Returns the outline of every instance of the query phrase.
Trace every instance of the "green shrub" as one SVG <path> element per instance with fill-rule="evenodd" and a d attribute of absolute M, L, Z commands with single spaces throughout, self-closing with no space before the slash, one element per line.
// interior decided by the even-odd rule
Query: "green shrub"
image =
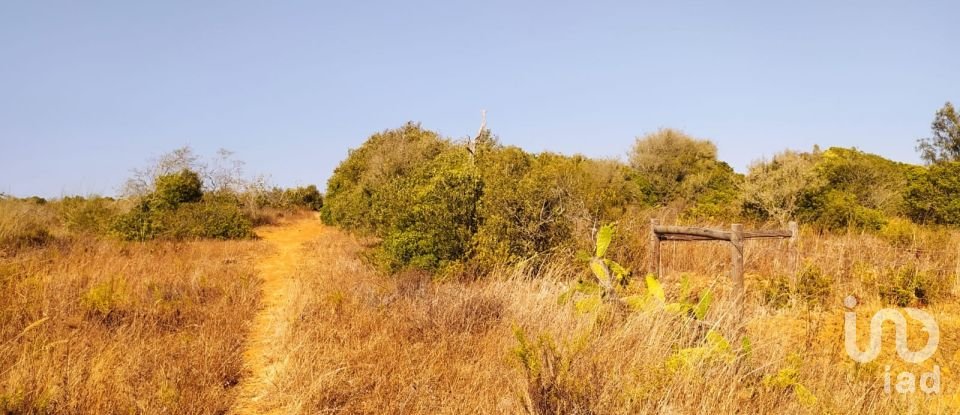
<path fill-rule="evenodd" d="M 770 277 L 766 277 L 760 280 L 759 293 L 763 304 L 774 309 L 784 308 L 794 303 L 810 307 L 823 307 L 827 304 L 833 292 L 834 279 L 824 274 L 820 268 L 811 264 L 806 264 L 796 276 L 796 283 L 792 285 L 789 277 L 782 275 L 777 275 Z"/>
<path fill-rule="evenodd" d="M 759 290 L 763 305 L 776 309 L 783 308 L 790 304 L 793 296 L 790 281 L 786 276 L 780 275 L 760 279 L 760 285 Z"/>
<path fill-rule="evenodd" d="M 822 152 L 815 148 L 813 152 L 807 153 L 784 152 L 771 161 L 758 163 L 752 166 L 743 186 L 744 211 L 762 219 L 772 218 L 782 222 L 797 219 L 828 229 L 841 229 L 850 228 L 880 230 L 890 217 L 903 214 L 904 190 L 912 167 L 854 149 L 832 148 Z"/>
<path fill-rule="evenodd" d="M 569 161 L 562 156 L 552 154 L 530 155 L 517 148 L 511 147 L 491 153 L 482 161 L 483 177 L 483 192 L 478 210 L 481 222 L 473 242 L 477 258 L 481 263 L 491 265 L 498 262 L 513 262 L 537 255 L 568 242 L 570 238 L 572 225 L 569 216 L 564 215 L 570 207 L 569 203 L 574 196 L 567 182 L 573 167 Z"/>
<path fill-rule="evenodd" d="M 125 240 L 136 241 L 144 241 L 154 239 L 160 237 L 163 233 L 164 229 L 163 222 L 156 211 L 151 211 L 147 203 L 141 202 L 131 210 L 118 216 L 111 225 L 111 232 L 118 237 Z"/>
<path fill-rule="evenodd" d="M 887 219 L 880 211 L 866 207 L 859 203 L 853 194 L 833 189 L 815 197 L 815 208 L 805 210 L 800 215 L 801 220 L 819 225 L 827 229 L 839 229 L 852 228 L 878 231 L 886 224 Z"/>
<path fill-rule="evenodd" d="M 856 203 L 864 208 L 878 211 L 881 215 L 894 216 L 902 213 L 904 192 L 912 166 L 886 159 L 880 156 L 863 152 L 859 150 L 833 147 L 825 151 L 816 166 L 818 175 L 824 180 L 820 193 L 831 191 L 846 193 Z"/>
<path fill-rule="evenodd" d="M 788 151 L 778 154 L 768 161 L 755 162 L 750 166 L 748 174 L 741 184 L 743 209 L 746 214 L 764 220 L 772 219 L 783 224 L 795 219 L 811 193 L 822 186 L 823 179 L 816 173 L 815 168 L 822 154 L 816 147 L 813 152 L 807 153 Z"/>
<path fill-rule="evenodd" d="M 920 234 L 920 227 L 909 220 L 897 218 L 892 218 L 881 228 L 879 235 L 884 239 L 896 246 L 901 247 L 909 247 L 914 245 Z"/>
<path fill-rule="evenodd" d="M 306 208 L 314 211 L 318 211 L 322 208 L 323 204 L 322 196 L 315 185 L 309 185 L 305 187 L 299 187 L 285 190 L 286 197 L 290 202 L 294 206 Z"/>
<path fill-rule="evenodd" d="M 315 185 L 308 185 L 308 186 L 284 189 L 275 187 L 257 194 L 256 205 L 259 208 L 292 209 L 299 208 L 303 208 L 315 211 L 320 211 L 323 205 L 323 197 Z"/>
<path fill-rule="evenodd" d="M 184 203 L 174 212 L 165 212 L 161 214 L 162 237 L 169 239 L 192 239 L 196 238 L 213 239 L 241 239 L 253 236 L 252 221 L 242 212 L 236 203 L 204 202 L 199 203 Z"/>
<path fill-rule="evenodd" d="M 346 228 L 384 236 L 395 221 L 397 212 L 382 205 L 394 198 L 404 199 L 405 195 L 401 193 L 412 185 L 406 176 L 435 158 L 443 151 L 451 146 L 450 142 L 414 123 L 408 123 L 400 128 L 386 131 L 373 135 L 359 148 L 351 150 L 347 158 L 338 165 L 328 182 L 325 202 L 321 214 L 325 223 L 339 225 Z"/>
<path fill-rule="evenodd" d="M 480 181 L 465 149 L 454 148 L 442 153 L 438 157 L 411 174 L 410 186 L 403 190 L 404 197 L 380 201 L 379 205 L 387 208 L 395 219 L 384 237 L 383 249 L 389 266 L 394 270 L 408 265 L 418 268 L 432 270 L 441 268 L 450 262 L 464 259 L 469 253 L 471 239 L 477 228 L 476 208 L 480 190 Z"/>
<path fill-rule="evenodd" d="M 447 140 L 413 123 L 373 135 L 340 164 L 330 179 L 321 214 L 325 222 L 383 238 L 377 256 L 392 269 L 411 267 L 434 270 L 470 263 L 478 268 L 541 257 L 546 253 L 576 244 L 572 237 L 576 225 L 615 220 L 626 212 L 629 206 L 647 204 L 646 181 L 630 168 L 613 160 L 594 160 L 581 156 L 571 157 L 549 153 L 531 154 L 515 147 L 503 147 L 486 131 L 470 146 Z"/>
<path fill-rule="evenodd" d="M 637 139 L 629 155 L 630 165 L 649 181 L 657 198 L 662 201 L 670 200 L 678 197 L 687 198 L 692 197 L 691 190 L 685 184 L 698 181 L 710 181 L 703 179 L 704 173 L 718 168 L 717 148 L 711 141 L 694 138 L 676 130 L 662 129 L 656 132 Z"/>
<path fill-rule="evenodd" d="M 688 197 L 690 206 L 683 213 L 683 217 L 689 220 L 726 221 L 741 214 L 741 207 L 738 203 L 740 196 L 739 188 L 744 176 L 737 174 L 728 164 L 721 162 L 717 162 L 688 178 L 683 186 Z"/>
<path fill-rule="evenodd" d="M 174 209 L 182 203 L 191 203 L 200 201 L 203 196 L 203 183 L 198 173 L 185 169 L 173 174 L 163 175 L 156 178 L 154 192 L 148 197 L 153 209 Z"/>
<path fill-rule="evenodd" d="M 879 294 L 881 298 L 889 304 L 901 307 L 920 306 L 929 304 L 944 294 L 947 290 L 945 282 L 927 273 L 921 272 L 914 266 L 905 266 L 891 272 L 884 278 L 880 279 Z"/>
<path fill-rule="evenodd" d="M 185 203 L 172 210 L 152 210 L 141 205 L 127 213 L 119 216 L 113 224 L 113 232 L 124 240 L 142 241 L 154 239 L 172 239 L 176 240 L 202 238 L 209 239 L 241 239 L 253 236 L 252 221 L 242 212 L 237 204 L 213 201 L 205 202 Z"/>

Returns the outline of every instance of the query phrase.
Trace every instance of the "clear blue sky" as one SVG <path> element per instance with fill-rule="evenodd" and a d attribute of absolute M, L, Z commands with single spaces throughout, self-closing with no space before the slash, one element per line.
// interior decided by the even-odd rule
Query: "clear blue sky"
<path fill-rule="evenodd" d="M 372 133 L 413 120 L 454 138 L 476 132 L 481 108 L 488 110 L 488 125 L 503 141 L 530 149 L 622 158 L 636 136 L 669 126 L 717 142 L 721 157 L 742 172 L 750 161 L 787 148 L 808 149 L 814 144 L 858 147 L 896 160 L 917 161 L 914 139 L 927 135 L 934 112 L 947 100 L 960 101 L 960 3 L 911 1 L 600 2 L 440 1 L 395 2 L 329 1 L 8 1 L 0 2 L 0 191 L 18 195 L 113 194 L 133 167 L 142 166 L 148 158 L 188 144 L 204 155 L 223 147 L 235 151 L 253 173 L 268 173 L 277 185 L 324 183 L 340 159 Z"/>

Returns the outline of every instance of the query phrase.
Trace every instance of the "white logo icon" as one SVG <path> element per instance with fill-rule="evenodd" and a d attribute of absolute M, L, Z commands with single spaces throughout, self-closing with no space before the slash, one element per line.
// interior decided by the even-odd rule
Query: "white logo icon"
<path fill-rule="evenodd" d="M 914 352 L 909 349 L 907 339 L 908 321 L 899 310 L 886 308 L 878 311 L 871 319 L 869 342 L 866 351 L 861 351 L 857 344 L 857 334 L 856 313 L 852 310 L 857 304 L 857 300 L 849 295 L 844 301 L 847 310 L 844 317 L 845 348 L 848 355 L 854 360 L 860 363 L 868 363 L 876 359 L 881 352 L 883 324 L 888 321 L 894 322 L 897 355 L 907 363 L 919 364 L 933 356 L 939 345 L 939 327 L 932 315 L 922 310 L 904 307 L 903 311 L 911 318 L 920 322 L 928 335 L 927 343 L 921 350 Z M 922 373 L 917 384 L 917 376 L 909 372 L 899 373 L 896 377 L 896 391 L 902 394 L 913 393 L 918 388 L 928 394 L 939 394 L 941 390 L 940 366 L 934 364 L 932 372 Z M 884 390 L 888 393 L 892 392 L 891 367 L 886 365 L 884 377 Z"/>

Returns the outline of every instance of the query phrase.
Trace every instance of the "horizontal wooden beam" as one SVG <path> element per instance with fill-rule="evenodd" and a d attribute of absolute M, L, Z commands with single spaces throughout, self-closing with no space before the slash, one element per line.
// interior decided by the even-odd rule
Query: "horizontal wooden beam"
<path fill-rule="evenodd" d="M 653 227 L 653 232 L 657 235 L 660 240 L 689 241 L 714 240 L 731 241 L 731 232 L 705 228 L 674 226 L 662 226 L 658 225 Z M 742 235 L 743 239 L 785 238 L 790 238 L 794 236 L 792 231 L 788 230 L 758 230 L 756 231 L 743 231 Z"/>
<path fill-rule="evenodd" d="M 768 231 L 744 231 L 743 234 L 744 239 L 774 238 L 790 238 L 794 235 L 791 231 L 787 230 L 770 230 Z"/>
<path fill-rule="evenodd" d="M 656 234 L 661 236 L 666 235 L 684 235 L 696 237 L 701 237 L 707 239 L 731 241 L 731 232 L 721 231 L 712 229 L 691 227 L 673 226 L 654 226 L 653 229 Z"/>
<path fill-rule="evenodd" d="M 715 238 L 702 236 L 679 234 L 659 234 L 658 236 L 659 240 L 664 241 L 725 241 Z"/>

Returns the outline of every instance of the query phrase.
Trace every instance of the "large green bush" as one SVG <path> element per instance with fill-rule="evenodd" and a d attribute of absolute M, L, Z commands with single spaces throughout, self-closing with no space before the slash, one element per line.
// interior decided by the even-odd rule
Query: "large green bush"
<path fill-rule="evenodd" d="M 469 264 L 485 268 L 496 264 L 537 261 L 550 255 L 583 248 L 598 223 L 636 219 L 636 209 L 659 203 L 689 221 L 728 221 L 739 216 L 782 222 L 797 220 L 828 229 L 890 230 L 890 220 L 908 215 L 916 221 L 960 224 L 960 167 L 948 163 L 927 168 L 899 163 L 854 149 L 833 148 L 823 151 L 781 153 L 768 162 L 755 163 L 746 177 L 738 174 L 728 165 L 716 159 L 716 147 L 707 140 L 699 140 L 668 129 L 639 139 L 630 155 L 630 163 L 548 153 L 532 154 L 515 147 L 501 145 L 487 132 L 465 144 L 448 140 L 411 122 L 399 128 L 378 133 L 350 153 L 330 178 L 321 214 L 325 222 L 381 238 L 377 256 L 392 270 L 409 267 L 437 270 L 455 264 Z"/>
<path fill-rule="evenodd" d="M 513 146 L 490 152 L 481 162 L 484 183 L 479 212 L 481 223 L 474 239 L 475 253 L 482 263 L 491 264 L 500 261 L 512 262 L 544 252 L 563 243 L 569 238 L 572 226 L 569 212 L 574 202 L 574 190 L 569 181 L 575 177 L 574 162 L 562 156 L 548 153 L 533 156 Z"/>
<path fill-rule="evenodd" d="M 384 236 L 383 246 L 386 260 L 393 269 L 409 266 L 425 269 L 437 269 L 468 256 L 470 249 L 470 241 L 478 226 L 477 203 L 481 190 L 481 183 L 468 153 L 464 148 L 450 148 L 429 162 L 411 172 L 407 181 L 393 183 L 397 185 L 390 194 L 397 196 L 389 199 L 379 199 L 378 205 L 385 211 L 389 211 L 394 219 Z"/>
<path fill-rule="evenodd" d="M 631 169 L 617 161 L 595 160 L 580 156 L 571 157 L 548 153 L 533 155 L 515 147 L 503 147 L 487 131 L 471 146 L 452 142 L 415 124 L 408 124 L 400 128 L 376 134 L 342 161 L 329 181 L 322 216 L 326 222 L 381 237 L 380 257 L 392 270 L 408 266 L 433 270 L 457 263 L 471 262 L 483 266 L 532 258 L 570 244 L 573 230 L 578 223 L 591 223 L 618 217 L 629 207 L 645 200 L 644 181 Z"/>
<path fill-rule="evenodd" d="M 410 186 L 402 182 L 411 180 L 408 176 L 415 170 L 437 157 L 441 152 L 450 147 L 451 143 L 433 132 L 422 129 L 418 124 L 408 123 L 400 128 L 375 134 L 357 149 L 351 150 L 348 156 L 335 170 L 328 182 L 325 204 L 321 212 L 325 222 L 368 233 L 384 235 L 395 221 L 397 212 L 384 206 L 385 202 L 389 204 L 393 199 L 406 197 L 401 192 Z"/>
<path fill-rule="evenodd" d="M 321 194 L 315 185 L 307 185 L 309 186 L 292 188 L 284 190 L 284 197 L 290 206 L 306 208 L 315 211 L 319 211 L 323 205 L 323 199 Z"/>

